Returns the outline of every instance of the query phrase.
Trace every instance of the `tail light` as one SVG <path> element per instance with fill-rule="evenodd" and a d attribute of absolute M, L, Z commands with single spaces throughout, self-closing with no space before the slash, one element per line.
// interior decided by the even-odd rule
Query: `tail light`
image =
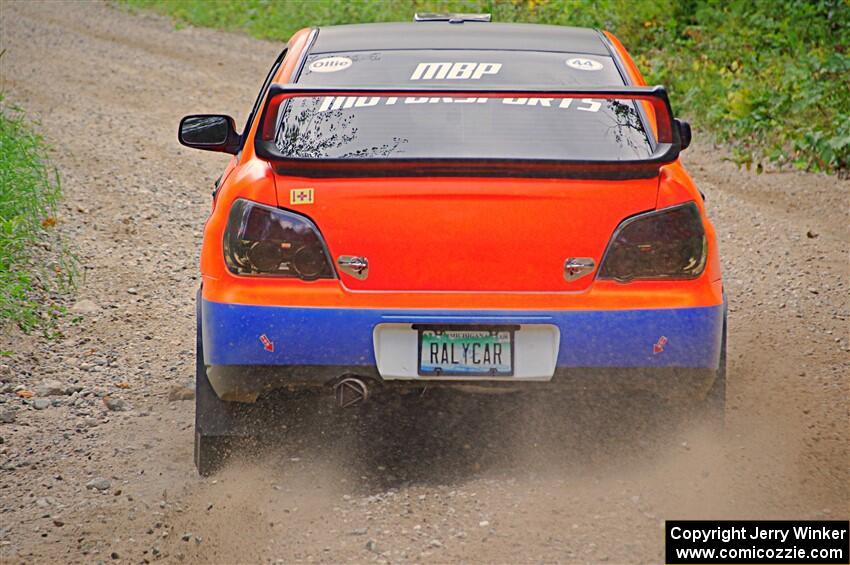
<path fill-rule="evenodd" d="M 232 206 L 224 238 L 224 251 L 225 261 L 230 271 L 235 274 L 299 278 L 303 280 L 313 280 L 335 276 L 325 244 L 317 228 L 309 219 L 296 214 L 237 198 Z"/>
<path fill-rule="evenodd" d="M 699 211 L 694 202 L 643 214 L 624 220 L 615 232 L 602 260 L 598 278 L 626 282 L 637 279 L 692 278 L 699 276 L 705 267 L 707 253 L 705 234 Z"/>

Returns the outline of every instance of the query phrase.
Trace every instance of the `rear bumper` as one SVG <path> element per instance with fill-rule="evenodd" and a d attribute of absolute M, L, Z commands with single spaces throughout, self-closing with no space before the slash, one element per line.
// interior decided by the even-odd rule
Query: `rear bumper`
<path fill-rule="evenodd" d="M 423 386 L 430 388 L 446 387 L 463 392 L 487 394 L 522 391 L 532 392 L 587 391 L 596 394 L 629 394 L 635 392 L 645 392 L 670 402 L 688 402 L 704 398 L 711 388 L 717 376 L 717 369 L 664 367 L 656 368 L 556 368 L 552 377 L 544 382 L 449 380 L 384 380 L 375 367 L 347 366 L 287 366 L 217 365 L 206 368 L 208 377 L 217 395 L 223 400 L 253 402 L 263 393 L 277 389 L 326 390 L 344 375 L 355 375 L 369 384 L 370 394 L 376 394 L 381 391 L 397 393 L 420 392 Z"/>
<path fill-rule="evenodd" d="M 554 326 L 558 330 L 551 372 L 544 380 L 548 381 L 566 374 L 580 374 L 577 369 L 636 370 L 641 373 L 674 375 L 685 371 L 710 375 L 718 366 L 725 305 L 671 309 L 526 311 L 392 310 L 267 306 L 227 304 L 203 300 L 201 305 L 204 361 L 214 385 L 214 375 L 229 375 L 228 381 L 245 374 L 247 388 L 254 388 L 282 376 L 292 382 L 326 382 L 342 374 L 353 373 L 381 378 L 375 343 L 376 327 L 422 324 L 501 324 L 528 327 Z"/>

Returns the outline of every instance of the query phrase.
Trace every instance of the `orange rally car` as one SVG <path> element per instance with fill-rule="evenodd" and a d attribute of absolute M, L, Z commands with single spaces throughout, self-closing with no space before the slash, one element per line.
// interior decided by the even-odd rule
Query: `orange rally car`
<path fill-rule="evenodd" d="M 667 392 L 685 390 L 719 416 L 724 410 L 726 309 L 714 229 L 706 216 L 702 197 L 677 157 L 692 137 L 688 123 L 674 118 L 664 88 L 648 87 L 623 45 L 610 33 L 585 28 L 489 23 L 486 17 L 430 14 L 409 23 L 350 25 L 300 30 L 271 67 L 241 135 L 228 115 L 193 115 L 181 120 L 178 140 L 184 145 L 233 155 L 213 194 L 213 209 L 205 227 L 198 301 L 196 463 L 201 474 L 218 467 L 232 438 L 246 434 L 241 407 L 270 389 L 312 387 L 335 390 L 339 405 L 357 404 L 376 392 L 439 386 L 543 387 L 603 382 Z"/>

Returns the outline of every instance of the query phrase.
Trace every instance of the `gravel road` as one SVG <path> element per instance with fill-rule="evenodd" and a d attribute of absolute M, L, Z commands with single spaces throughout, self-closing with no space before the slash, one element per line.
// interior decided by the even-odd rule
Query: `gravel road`
<path fill-rule="evenodd" d="M 0 2 L 0 88 L 40 122 L 62 176 L 65 195 L 57 226 L 79 255 L 85 276 L 57 341 L 3 329 L 0 349 L 15 352 L 0 365 L 0 562 L 188 562 L 420 561 L 424 562 L 661 561 L 664 518 L 848 518 L 848 493 L 848 315 L 848 182 L 831 177 L 791 172 L 757 174 L 738 171 L 722 148 L 699 142 L 684 155 L 719 231 L 730 308 L 728 425 L 722 437 L 703 430 L 686 416 L 669 417 L 648 400 L 591 398 L 579 393 L 568 401 L 483 399 L 474 404 L 433 398 L 419 410 L 378 406 L 358 414 L 327 414 L 326 407 L 309 405 L 273 442 L 214 478 L 198 478 L 192 464 L 193 402 L 174 398 L 191 395 L 198 254 L 212 183 L 227 162 L 224 156 L 183 149 L 174 138 L 180 116 L 201 111 L 231 113 L 241 122 L 281 45 L 208 30 L 179 29 L 159 17 L 129 14 L 106 4 Z M 21 389 L 35 392 L 34 398 L 20 398 Z"/>

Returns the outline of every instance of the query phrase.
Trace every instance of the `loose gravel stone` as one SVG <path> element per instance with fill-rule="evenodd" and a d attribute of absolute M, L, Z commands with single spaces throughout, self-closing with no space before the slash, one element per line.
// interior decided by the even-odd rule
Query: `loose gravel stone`
<path fill-rule="evenodd" d="M 174 401 L 191 400 L 195 398 L 195 390 L 194 383 L 190 384 L 172 386 L 168 394 L 168 400 L 173 402 Z"/>
<path fill-rule="evenodd" d="M 123 399 L 111 397 L 104 397 L 104 403 L 110 411 L 123 411 L 127 410 L 127 404 Z"/>
<path fill-rule="evenodd" d="M 40 398 L 32 399 L 32 406 L 37 410 L 43 410 L 51 406 L 51 401 L 48 399 Z"/>
<path fill-rule="evenodd" d="M 68 388 L 60 382 L 55 380 L 44 380 L 42 383 L 34 388 L 35 395 L 41 397 L 56 396 L 65 395 Z"/>
<path fill-rule="evenodd" d="M 111 486 L 111 481 L 108 479 L 100 477 L 93 479 L 86 483 L 86 489 L 95 489 L 101 491 L 108 490 Z"/>

